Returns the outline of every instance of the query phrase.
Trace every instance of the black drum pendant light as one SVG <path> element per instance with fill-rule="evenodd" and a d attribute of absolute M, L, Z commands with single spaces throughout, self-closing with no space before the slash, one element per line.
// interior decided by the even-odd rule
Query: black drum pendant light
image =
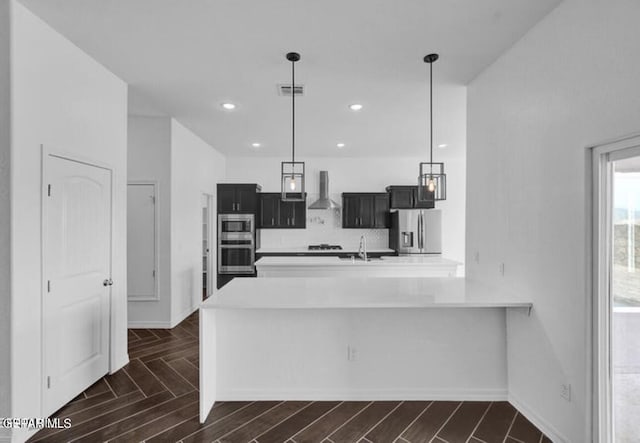
<path fill-rule="evenodd" d="M 424 57 L 424 62 L 429 64 L 430 80 L 429 96 L 430 100 L 430 158 L 429 162 L 421 162 L 419 166 L 418 189 L 418 200 L 424 202 L 429 201 L 446 200 L 446 176 L 444 172 L 444 163 L 434 163 L 433 160 L 433 63 L 438 60 L 439 55 L 434 53 Z"/>
<path fill-rule="evenodd" d="M 286 59 L 291 62 L 292 76 L 291 88 L 292 106 L 292 160 L 289 162 L 285 161 L 281 162 L 281 197 L 282 201 L 305 201 L 305 162 L 295 162 L 295 68 L 295 62 L 300 61 L 300 54 L 294 52 L 286 53 Z"/>

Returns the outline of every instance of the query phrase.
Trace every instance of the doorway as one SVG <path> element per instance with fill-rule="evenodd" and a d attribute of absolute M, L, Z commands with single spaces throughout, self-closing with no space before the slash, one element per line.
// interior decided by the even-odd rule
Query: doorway
<path fill-rule="evenodd" d="M 110 331 L 111 271 L 112 170 L 49 154 L 44 157 L 43 234 L 43 363 L 44 416 L 49 415 L 76 396 L 108 372 L 109 365 Z"/>
<path fill-rule="evenodd" d="M 637 419 L 640 415 L 640 136 L 597 147 L 594 151 L 594 238 L 595 348 L 596 363 L 595 410 L 596 434 L 601 442 L 635 442 L 640 434 L 640 423 Z"/>
<path fill-rule="evenodd" d="M 213 196 L 209 194 L 204 193 L 201 198 L 202 214 L 202 299 L 203 301 L 210 296 L 213 290 L 213 271 L 212 254 L 211 250 L 213 230 L 212 221 Z"/>

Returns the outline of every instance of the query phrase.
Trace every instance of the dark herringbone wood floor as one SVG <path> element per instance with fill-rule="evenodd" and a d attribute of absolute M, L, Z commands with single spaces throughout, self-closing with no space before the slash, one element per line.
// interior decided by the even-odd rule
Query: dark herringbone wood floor
<path fill-rule="evenodd" d="M 173 330 L 147 330 L 137 329 L 129 331 L 129 364 L 121 370 L 100 380 L 60 410 L 55 416 L 72 419 L 72 428 L 63 431 L 42 430 L 29 441 L 58 442 L 80 441 L 85 442 L 180 442 L 327 443 L 357 442 L 406 443 L 422 442 L 447 443 L 537 443 L 550 441 L 507 402 L 419 402 L 415 401 L 345 402 L 264 401 L 258 402 L 217 402 L 204 425 L 198 422 L 198 318 L 196 312 Z"/>

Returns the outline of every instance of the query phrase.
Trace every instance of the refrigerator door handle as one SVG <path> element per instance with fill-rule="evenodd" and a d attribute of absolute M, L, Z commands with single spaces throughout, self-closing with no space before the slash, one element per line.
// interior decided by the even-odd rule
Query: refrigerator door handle
<path fill-rule="evenodd" d="M 424 212 L 420 211 L 418 217 L 418 247 L 421 253 L 424 247 L 423 242 L 424 244 L 424 224 L 423 213 Z"/>

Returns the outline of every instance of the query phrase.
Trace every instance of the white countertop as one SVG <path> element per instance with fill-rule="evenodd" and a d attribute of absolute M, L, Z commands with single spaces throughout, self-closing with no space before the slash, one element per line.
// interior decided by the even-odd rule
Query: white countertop
<path fill-rule="evenodd" d="M 438 256 L 388 256 L 373 259 L 369 261 L 359 260 L 343 259 L 333 256 L 321 256 L 317 257 L 309 256 L 276 256 L 274 257 L 262 257 L 256 263 L 256 268 L 277 267 L 312 267 L 317 266 L 328 267 L 395 267 L 451 266 L 456 266 L 461 264 L 461 263 Z"/>
<path fill-rule="evenodd" d="M 271 253 L 286 254 L 307 253 L 311 254 L 318 253 L 318 254 L 325 253 L 344 253 L 348 254 L 353 253 L 357 254 L 357 249 L 349 249 L 347 248 L 339 250 L 309 250 L 307 246 L 302 246 L 298 247 L 285 247 L 281 248 L 267 247 L 263 247 L 256 250 L 257 254 Z M 368 250 L 368 252 L 373 253 L 388 253 L 390 254 L 395 253 L 395 250 L 388 248 L 380 248 Z"/>
<path fill-rule="evenodd" d="M 332 309 L 407 308 L 487 308 L 510 307 L 531 308 L 532 303 L 513 294 L 462 278 L 341 278 L 326 277 L 320 278 L 239 278 L 233 280 L 200 305 L 204 309 Z"/>

